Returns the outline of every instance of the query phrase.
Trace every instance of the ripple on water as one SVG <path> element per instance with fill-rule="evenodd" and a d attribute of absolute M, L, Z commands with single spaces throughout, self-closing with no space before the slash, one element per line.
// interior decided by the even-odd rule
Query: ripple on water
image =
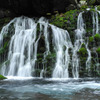
<path fill-rule="evenodd" d="M 4 81 L 0 81 L 0 100 L 100 100 L 100 80 L 89 79 L 89 80 L 84 79 L 76 80 L 71 79 L 67 80 L 57 80 L 47 79 L 43 79 L 37 78 L 39 79 L 33 78 L 31 79 L 22 79 L 24 80 L 9 79 Z"/>

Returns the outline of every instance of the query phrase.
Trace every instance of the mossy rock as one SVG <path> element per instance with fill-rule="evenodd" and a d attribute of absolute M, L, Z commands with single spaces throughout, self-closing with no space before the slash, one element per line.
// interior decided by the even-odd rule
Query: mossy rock
<path fill-rule="evenodd" d="M 52 16 L 50 22 L 52 24 L 56 26 L 64 29 L 68 29 L 68 27 L 73 28 L 71 29 L 76 29 L 77 17 L 79 13 L 80 12 L 82 12 L 76 9 L 75 10 L 71 10 L 66 12 L 67 13 L 60 13 L 62 14 L 57 13 L 57 14 Z"/>
<path fill-rule="evenodd" d="M 45 58 L 48 60 L 57 58 L 56 57 L 56 53 L 52 53 L 50 54 Z"/>
<path fill-rule="evenodd" d="M 94 41 L 94 37 L 92 36 L 90 37 L 89 38 L 89 42 L 93 42 Z"/>
<path fill-rule="evenodd" d="M 46 77 L 51 77 L 52 76 L 53 68 L 50 66 L 49 65 L 46 71 Z"/>
<path fill-rule="evenodd" d="M 89 36 L 89 45 L 88 43 L 89 48 L 93 48 L 93 44 L 95 43 L 94 38 L 92 35 L 90 38 Z"/>
<path fill-rule="evenodd" d="M 0 55 L 3 54 L 6 50 L 7 52 L 7 48 L 9 44 L 8 40 L 7 42 L 5 42 L 3 47 L 1 48 L 0 49 Z"/>
<path fill-rule="evenodd" d="M 100 41 L 100 34 L 95 34 L 94 38 L 96 42 L 97 41 Z"/>
<path fill-rule="evenodd" d="M 82 47 L 83 48 L 80 48 L 78 52 L 80 56 L 81 55 L 83 56 L 87 55 L 87 51 L 86 48 Z"/>
<path fill-rule="evenodd" d="M 98 47 L 96 51 L 97 51 L 98 54 L 100 54 L 100 47 Z"/>
<path fill-rule="evenodd" d="M 0 76 L 0 80 L 2 80 L 7 79 L 7 78 L 1 75 Z"/>
<path fill-rule="evenodd" d="M 84 48 L 85 48 L 85 44 L 84 43 L 80 46 Z"/>
<path fill-rule="evenodd" d="M 100 34 L 95 34 L 94 38 L 96 46 L 100 46 Z"/>

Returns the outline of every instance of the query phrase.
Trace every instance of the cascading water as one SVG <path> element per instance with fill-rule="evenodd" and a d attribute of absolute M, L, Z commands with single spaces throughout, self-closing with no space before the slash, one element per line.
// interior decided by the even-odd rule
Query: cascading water
<path fill-rule="evenodd" d="M 99 24 L 99 18 L 98 20 L 99 16 L 98 18 L 99 15 L 97 14 L 100 14 L 100 11 L 97 10 L 97 7 L 95 7 L 95 11 L 97 12 L 92 12 L 93 25 L 93 34 L 94 36 L 96 32 L 96 34 L 99 33 L 99 27 L 100 29 Z"/>
<path fill-rule="evenodd" d="M 44 53 L 43 63 L 45 61 L 46 57 L 50 52 L 49 40 L 48 27 L 51 27 L 53 35 L 53 42 L 55 51 L 57 56 L 56 59 L 57 61 L 55 65 L 56 66 L 53 72 L 53 77 L 60 78 L 68 78 L 69 76 L 68 68 L 70 63 L 70 56 L 68 50 L 69 52 L 69 48 L 72 48 L 72 45 L 71 40 L 69 34 L 66 30 L 61 29 L 47 23 L 49 22 L 44 19 L 45 18 L 40 18 L 38 22 L 36 24 L 35 20 L 30 19 L 30 18 L 25 17 L 21 17 L 13 20 L 12 23 L 14 23 L 14 27 L 15 31 L 14 35 L 11 38 L 10 44 L 9 48 L 8 59 L 10 62 L 9 66 L 6 66 L 6 64 L 2 64 L 5 66 L 3 66 L 1 71 L 3 75 L 12 76 L 22 76 L 27 77 L 31 76 L 32 70 L 34 73 L 34 69 L 35 63 L 37 59 L 37 49 L 39 40 L 41 37 L 42 32 L 41 31 L 43 31 L 45 39 L 45 44 L 46 50 Z M 38 37 L 37 36 L 37 32 L 36 34 L 37 29 L 37 25 L 38 23 L 40 24 L 40 33 Z M 7 28 L 4 28 L 1 36 L 3 36 L 5 32 L 5 30 L 9 29 L 9 27 L 10 23 L 6 26 L 5 27 Z M 44 65 L 43 68 L 41 71 L 40 76 L 43 77 L 43 73 L 45 70 Z"/>
<path fill-rule="evenodd" d="M 32 19 L 31 19 L 20 17 L 19 19 L 18 17 L 15 21 L 14 26 L 15 30 L 15 34 L 12 37 L 10 43 L 8 56 L 8 60 L 10 60 L 9 68 L 4 68 L 9 70 L 8 71 L 8 72 L 3 69 L 2 69 L 3 71 L 1 72 L 5 71 L 4 74 L 4 75 L 13 76 L 31 76 L 31 70 L 35 70 L 34 69 L 34 67 L 37 53 L 37 49 L 38 41 L 40 37 L 40 35 L 37 39 L 36 41 L 36 29 L 37 25 L 34 20 L 33 22 Z M 8 67 L 7 65 L 6 67 Z M 33 69 L 32 68 L 33 66 Z"/>
<path fill-rule="evenodd" d="M 71 41 L 69 34 L 67 31 L 60 29 L 54 26 L 51 26 L 53 33 L 53 41 L 55 52 L 56 50 L 56 56 L 57 54 L 56 59 L 56 63 L 53 73 L 53 77 L 56 78 L 69 78 L 69 71 L 68 70 L 70 62 L 71 64 L 69 52 L 69 48 L 72 48 L 73 47 Z"/>
<path fill-rule="evenodd" d="M 46 34 L 47 26 L 48 24 L 43 22 L 46 22 L 42 20 L 45 20 L 42 18 L 36 23 L 35 24 L 35 20 L 25 17 L 21 17 L 16 19 L 15 19 L 2 29 L 1 36 L 3 36 L 4 35 L 7 30 L 8 32 L 9 25 L 12 23 L 14 23 L 14 26 L 15 32 L 11 39 L 9 48 L 8 59 L 10 62 L 9 66 L 7 66 L 4 64 L 6 66 L 3 66 L 1 71 L 3 75 L 12 76 L 22 76 L 27 77 L 31 76 L 32 70 L 34 73 L 34 69 L 35 63 L 37 59 L 37 51 L 38 43 L 42 33 L 40 32 L 39 36 L 37 38 L 37 25 L 39 22 L 40 26 L 40 31 L 42 31 L 42 25 L 44 25 L 45 26 L 44 31 L 45 29 L 44 34 L 45 38 L 46 36 L 46 43 L 47 41 L 47 34 Z M 49 51 L 48 46 L 49 45 L 47 42 L 47 47 L 48 51 L 47 52 Z M 2 42 L 2 37 L 1 40 Z"/>
<path fill-rule="evenodd" d="M 42 67 L 38 66 L 40 69 L 39 73 L 40 77 L 43 77 L 47 70 L 48 65 L 46 64 L 46 60 L 49 54 L 52 54 L 51 47 L 52 44 L 53 51 L 56 55 L 55 59 L 55 64 L 52 66 L 49 67 L 53 67 L 52 73 L 52 77 L 55 78 L 67 78 L 71 77 L 75 78 L 79 78 L 80 75 L 79 74 L 81 66 L 80 61 L 81 63 L 81 59 L 78 53 L 80 49 L 81 49 L 83 45 L 87 52 L 87 58 L 85 64 L 86 69 L 90 74 L 91 58 L 92 58 L 91 51 L 89 47 L 89 39 L 87 39 L 86 34 L 86 24 L 83 17 L 84 12 L 80 12 L 82 13 L 79 13 L 77 23 L 77 28 L 74 33 L 75 34 L 74 41 L 73 43 L 70 35 L 67 30 L 64 30 L 53 25 L 49 24 L 48 20 L 42 17 L 39 20 L 25 17 L 22 17 L 16 18 L 10 22 L 10 23 L 3 27 L 3 28 L 0 34 L 0 49 L 3 45 L 3 39 L 5 35 L 11 35 L 11 37 L 9 45 L 8 60 L 2 64 L 1 71 L 0 73 L 6 76 L 17 76 L 26 77 L 35 76 L 34 72 L 35 72 L 37 66 L 36 65 L 38 59 L 37 54 L 38 56 L 38 49 L 40 49 L 38 45 L 39 45 L 41 38 L 44 38 L 44 45 L 45 50 L 43 52 L 42 61 L 41 66 L 42 64 Z M 93 27 L 92 34 L 94 36 L 96 32 L 97 34 L 99 31 L 99 21 L 98 16 L 99 11 L 96 9 L 95 8 L 96 12 L 92 12 Z M 9 33 L 10 26 L 13 26 L 13 31 L 11 34 L 7 34 Z M 99 64 L 99 60 L 97 60 L 98 62 Z M 7 61 L 9 62 L 7 65 Z M 99 69 L 98 67 L 97 65 L 97 69 Z M 39 32 L 36 31 L 39 30 Z"/>
<path fill-rule="evenodd" d="M 92 16 L 93 24 L 93 36 L 95 36 L 95 34 L 99 34 L 100 33 L 100 29 L 99 18 L 100 12 L 97 8 L 96 6 L 95 8 L 95 12 L 92 12 Z M 96 64 L 95 63 L 94 68 L 96 68 L 96 70 L 99 74 L 99 69 L 100 65 L 98 55 L 96 51 L 94 51 L 95 55 L 96 55 L 96 59 L 94 61 Z M 95 47 L 96 44 L 92 45 Z"/>
<path fill-rule="evenodd" d="M 72 69 L 73 75 L 74 78 L 78 78 L 79 76 L 79 72 L 78 74 L 79 70 L 79 59 L 77 53 L 81 47 L 82 44 L 84 43 L 83 36 L 85 33 L 84 24 L 83 17 L 82 16 L 83 12 L 81 12 L 78 17 L 77 26 L 77 30 L 74 31 L 76 31 L 75 40 L 73 51 L 72 61 L 73 71 Z"/>
<path fill-rule="evenodd" d="M 46 51 L 44 53 L 43 64 L 43 68 L 40 73 L 40 77 L 43 78 L 43 72 L 44 74 L 46 70 L 45 69 L 46 66 L 44 64 L 47 56 L 50 52 L 50 46 L 49 41 L 48 37 L 49 39 L 48 29 L 48 25 L 49 25 L 48 21 L 44 18 L 42 18 L 44 17 L 40 18 L 39 22 L 41 26 L 40 30 L 42 31 L 42 26 L 44 26 L 44 31 L 43 31 L 45 39 L 45 45 Z"/>

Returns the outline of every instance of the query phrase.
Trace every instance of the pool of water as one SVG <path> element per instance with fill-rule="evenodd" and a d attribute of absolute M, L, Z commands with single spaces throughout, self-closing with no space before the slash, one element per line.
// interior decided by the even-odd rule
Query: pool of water
<path fill-rule="evenodd" d="M 0 81 L 0 100 L 100 100 L 100 79 L 84 78 L 86 79 L 49 79 L 31 78 L 17 78 L 9 77 L 9 79 L 2 81 Z"/>

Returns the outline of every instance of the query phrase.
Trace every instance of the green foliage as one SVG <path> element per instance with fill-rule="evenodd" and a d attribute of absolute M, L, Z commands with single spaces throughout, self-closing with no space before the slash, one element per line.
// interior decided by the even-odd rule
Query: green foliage
<path fill-rule="evenodd" d="M 42 53 L 38 53 L 37 56 L 37 61 L 38 63 L 42 63 L 43 58 L 43 54 Z"/>
<path fill-rule="evenodd" d="M 96 42 L 97 41 L 100 41 L 100 34 L 95 34 L 94 38 Z"/>
<path fill-rule="evenodd" d="M 85 54 L 86 56 L 87 52 L 86 48 L 82 47 L 83 48 L 80 48 L 78 52 L 79 54 L 84 56 Z"/>
<path fill-rule="evenodd" d="M 86 5 L 82 5 L 81 8 L 82 11 L 87 9 L 89 7 Z"/>
<path fill-rule="evenodd" d="M 89 38 L 89 42 L 93 42 L 94 41 L 94 37 L 92 36 L 90 37 Z"/>
<path fill-rule="evenodd" d="M 1 75 L 0 76 L 0 80 L 2 80 L 7 79 L 7 78 Z"/>
<path fill-rule="evenodd" d="M 53 68 L 50 66 L 48 66 L 46 70 L 46 75 L 50 77 L 53 71 Z"/>
<path fill-rule="evenodd" d="M 47 75 L 47 77 L 51 77 L 52 71 L 53 71 L 53 67 L 56 61 L 55 58 L 56 60 L 56 53 L 52 52 L 53 53 L 49 53 L 44 60 L 44 57 L 43 53 L 38 53 L 37 56 L 37 64 L 41 64 L 40 65 L 38 69 L 36 68 L 35 72 L 38 77 L 42 69 L 46 70 L 45 71 L 44 74 L 45 78 Z M 47 67 L 45 67 L 45 66 L 46 66 Z M 44 66 L 44 67 L 43 67 L 43 66 Z"/>
<path fill-rule="evenodd" d="M 96 51 L 97 51 L 98 54 L 100 54 L 100 47 L 98 47 Z"/>
<path fill-rule="evenodd" d="M 71 10 L 66 12 L 67 13 L 62 14 L 61 12 L 61 14 L 57 13 L 57 14 L 52 16 L 50 22 L 52 24 L 61 28 L 65 29 L 69 28 L 68 27 L 76 29 L 74 28 L 76 28 L 77 18 L 79 12 L 76 8 L 75 10 Z"/>
<path fill-rule="evenodd" d="M 56 53 L 53 53 L 49 54 L 46 58 L 47 60 L 52 59 L 56 57 Z"/>
<path fill-rule="evenodd" d="M 85 48 L 85 44 L 84 43 L 80 46 L 84 48 Z"/>
<path fill-rule="evenodd" d="M 2 48 L 0 48 L 0 54 L 4 53 L 5 52 L 7 47 L 8 47 L 8 42 L 7 40 Z"/>

